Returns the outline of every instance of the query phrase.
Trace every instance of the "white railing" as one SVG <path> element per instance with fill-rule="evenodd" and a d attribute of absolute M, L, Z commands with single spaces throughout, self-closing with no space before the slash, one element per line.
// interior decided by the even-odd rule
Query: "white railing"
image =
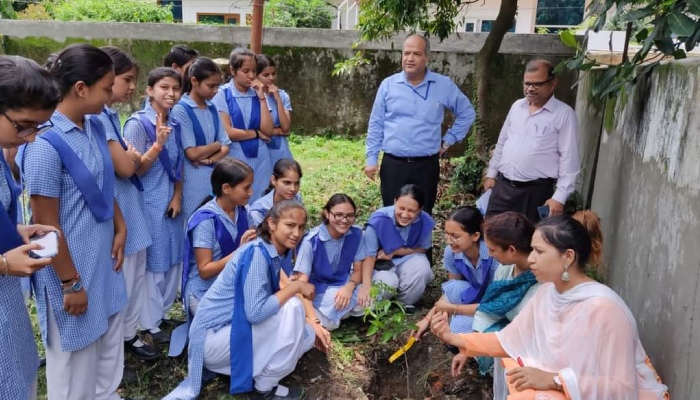
<path fill-rule="evenodd" d="M 354 28 L 358 21 L 359 5 L 357 0 L 345 0 L 337 7 L 337 13 L 336 20 L 334 24 L 334 29 L 354 29 Z"/>

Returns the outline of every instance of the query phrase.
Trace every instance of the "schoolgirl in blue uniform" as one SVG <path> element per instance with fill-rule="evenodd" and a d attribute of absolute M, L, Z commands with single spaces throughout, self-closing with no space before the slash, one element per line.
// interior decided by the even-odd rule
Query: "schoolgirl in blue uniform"
<path fill-rule="evenodd" d="M 139 340 L 137 336 L 139 320 L 147 299 L 144 286 L 146 271 L 147 249 L 152 243 L 148 220 L 145 213 L 144 187 L 136 173 L 141 161 L 141 155 L 134 147 L 127 144 L 122 137 L 120 118 L 118 112 L 111 107 L 115 104 L 129 102 L 136 88 L 138 69 L 133 59 L 128 55 L 116 47 L 107 46 L 100 48 L 110 56 L 114 64 L 115 74 L 115 83 L 112 89 L 112 96 L 99 117 L 107 133 L 107 138 L 116 176 L 115 185 L 115 194 L 127 227 L 127 237 L 125 250 L 123 271 L 127 287 L 128 303 L 125 316 L 124 329 L 125 349 L 130 351 L 137 357 L 144 360 L 154 360 L 160 355 L 156 348 Z"/>
<path fill-rule="evenodd" d="M 255 231 L 248 219 L 247 202 L 252 193 L 253 173 L 251 168 L 241 161 L 227 157 L 216 165 L 211 176 L 211 192 L 215 195 L 207 197 L 188 222 L 185 239 L 185 257 L 183 261 L 183 270 L 181 291 L 188 322 L 195 314 L 199 303 L 238 247 L 255 238 Z M 178 356 L 184 348 L 190 324 L 183 324 L 173 331 L 169 356 Z"/>
<path fill-rule="evenodd" d="M 229 146 L 231 142 L 227 134 L 217 108 L 209 101 L 215 96 L 223 80 L 218 66 L 210 58 L 198 58 L 190 66 L 183 82 L 183 95 L 178 103 L 173 109 L 172 116 L 181 124 L 182 136 L 182 146 L 185 152 L 183 199 L 183 220 L 186 222 L 195 210 L 211 192 L 210 179 L 214 165 L 229 154 Z"/>
<path fill-rule="evenodd" d="M 41 247 L 35 244 L 25 244 L 31 236 L 55 230 L 52 226 L 32 225 L 17 225 L 18 216 L 21 212 L 18 200 L 19 193 L 14 181 L 9 164 L 0 150 L 0 247 L 0 318 L 3 322 L 0 326 L 0 336 L 12 342 L 0 347 L 0 398 L 24 400 L 36 398 L 36 378 L 38 363 L 37 352 L 31 325 L 21 291 L 20 277 L 25 277 L 51 263 L 53 258 L 33 259 L 28 253 Z M 33 61 L 17 56 L 0 56 L 0 148 L 9 149 L 34 140 L 36 135 L 49 128 L 38 128 L 49 119 L 60 99 L 60 91 L 48 72 Z"/>
<path fill-rule="evenodd" d="M 341 319 L 347 316 L 358 304 L 357 298 L 359 287 L 363 282 L 362 262 L 366 256 L 362 228 L 353 225 L 357 215 L 357 211 L 354 201 L 347 195 L 339 193 L 331 196 L 323 209 L 322 224 L 314 228 L 305 236 L 299 249 L 294 271 L 302 274 L 315 286 L 316 296 L 313 303 L 320 322 L 329 331 L 339 327 Z M 371 286 L 371 275 L 364 284 Z M 368 298 L 363 300 L 363 306 L 367 305 Z"/>
<path fill-rule="evenodd" d="M 163 60 L 163 67 L 169 67 L 176 71 L 183 79 L 189 67 L 199 56 L 199 52 L 196 50 L 184 45 L 178 44 L 173 46 L 169 52 L 165 56 Z"/>
<path fill-rule="evenodd" d="M 273 60 L 268 55 L 260 54 L 256 56 L 257 69 L 256 67 L 257 79 L 263 84 L 273 123 L 273 130 L 271 139 L 267 144 L 269 149 L 271 165 L 274 166 L 277 161 L 283 158 L 293 158 L 288 144 L 287 137 L 291 132 L 291 112 L 292 110 L 290 98 L 287 92 L 281 89 L 276 86 L 277 69 Z"/>
<path fill-rule="evenodd" d="M 57 81 L 62 93 L 62 99 L 50 120 L 53 128 L 28 145 L 18 156 L 27 192 L 30 196 L 34 222 L 55 226 L 62 232 L 58 254 L 49 268 L 37 272 L 33 277 L 39 321 L 46 348 L 46 368 L 48 397 L 52 399 L 109 399 L 119 397 L 116 393 L 123 373 L 123 337 L 124 309 L 127 302 L 126 286 L 121 270 L 126 234 L 126 227 L 114 195 L 115 173 L 107 143 L 105 129 L 97 116 L 109 100 L 115 77 L 112 60 L 104 51 L 87 44 L 74 44 L 60 52 L 50 66 L 50 72 Z"/>
<path fill-rule="evenodd" d="M 184 222 L 181 215 L 183 181 L 182 179 L 184 154 L 180 145 L 181 126 L 169 113 L 180 98 L 181 84 L 180 76 L 171 68 L 159 67 L 149 72 L 147 80 L 147 92 L 149 99 L 145 109 L 134 114 L 126 123 L 124 129 L 124 137 L 142 156 L 137 172 L 144 187 L 145 208 L 152 240 L 152 244 L 147 251 L 147 269 L 145 286 L 148 298 L 140 319 L 141 328 L 149 333 L 154 342 L 158 344 L 169 342 L 169 335 L 160 329 L 160 325 L 167 311 L 173 304 L 180 281 Z"/>
<path fill-rule="evenodd" d="M 250 200 L 250 204 L 262 197 L 269 184 L 269 177 L 272 173 L 272 166 L 267 145 L 271 138 L 273 127 L 271 116 L 264 91 L 264 86 L 256 79 L 256 67 L 255 54 L 250 50 L 243 48 L 235 48 L 230 55 L 229 66 L 232 79 L 219 90 L 213 101 L 221 115 L 227 134 L 232 141 L 229 156 L 243 161 L 253 169 L 254 173 L 253 195 Z"/>
<path fill-rule="evenodd" d="M 365 240 L 367 248 L 366 268 L 374 271 L 374 280 L 383 282 L 397 289 L 397 299 L 410 308 L 419 300 L 427 286 L 434 277 L 426 253 L 432 244 L 432 230 L 435 224 L 433 220 L 423 209 L 424 194 L 417 185 L 409 184 L 402 187 L 397 195 L 393 206 L 380 208 L 369 217 L 365 232 Z M 365 298 L 370 285 L 363 285 L 360 295 Z"/>
<path fill-rule="evenodd" d="M 270 180 L 270 185 L 266 194 L 255 202 L 250 207 L 250 219 L 255 226 L 259 225 L 273 205 L 282 200 L 295 200 L 301 203 L 302 200 L 299 194 L 300 186 L 300 182 L 303 175 L 301 167 L 298 162 L 290 158 L 285 158 L 277 161 L 274 166 Z"/>
<path fill-rule="evenodd" d="M 200 393 L 203 369 L 231 376 L 230 392 L 234 394 L 248 392 L 248 399 L 297 400 L 305 397 L 304 389 L 279 386 L 279 381 L 294 370 L 300 357 L 314 345 L 315 331 L 297 294 L 312 301 L 315 289 L 310 283 L 299 280 L 290 281 L 286 279 L 292 268 L 291 253 L 303 236 L 307 215 L 302 205 L 293 201 L 283 201 L 274 206 L 266 219 L 257 229 L 257 238 L 241 247 L 228 262 L 200 303 L 189 331 L 188 377 L 164 399 L 194 399 Z"/>
<path fill-rule="evenodd" d="M 447 312 L 452 318 L 450 325 L 452 331 L 458 333 L 468 333 L 473 331 L 472 327 L 474 311 L 493 279 L 495 272 L 500 265 L 494 258 L 489 255 L 489 250 L 484 240 L 481 229 L 483 218 L 481 213 L 476 207 L 464 206 L 456 209 L 452 212 L 445 223 L 445 234 L 446 246 L 443 259 L 445 268 L 448 272 L 448 280 L 442 284 L 443 295 L 424 319 L 419 322 L 415 337 L 419 338 L 428 328 L 433 315 L 438 312 Z M 474 305 L 474 309 L 470 311 L 460 305 Z"/>

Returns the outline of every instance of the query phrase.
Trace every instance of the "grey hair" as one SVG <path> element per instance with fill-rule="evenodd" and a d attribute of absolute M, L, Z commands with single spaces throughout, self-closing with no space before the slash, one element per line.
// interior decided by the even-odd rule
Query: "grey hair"
<path fill-rule="evenodd" d="M 430 53 L 430 43 L 429 39 L 425 36 L 418 34 L 411 34 L 405 39 L 407 40 L 412 37 L 417 37 L 423 40 L 425 49 L 425 54 L 427 57 Z"/>
<path fill-rule="evenodd" d="M 535 72 L 546 68 L 548 78 L 554 78 L 556 77 L 554 72 L 555 66 L 550 62 L 546 60 L 541 59 L 537 59 L 531 61 L 526 64 L 525 71 L 528 72 Z"/>

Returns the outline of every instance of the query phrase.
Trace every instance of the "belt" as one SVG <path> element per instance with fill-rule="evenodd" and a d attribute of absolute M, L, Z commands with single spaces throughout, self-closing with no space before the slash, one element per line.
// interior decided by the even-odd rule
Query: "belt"
<path fill-rule="evenodd" d="M 520 188 L 536 186 L 552 185 L 556 184 L 557 179 L 551 178 L 541 178 L 529 181 L 514 181 L 507 178 L 502 174 L 499 173 L 498 178 L 499 181 L 511 187 Z"/>
<path fill-rule="evenodd" d="M 438 154 L 431 155 L 427 156 L 417 156 L 413 157 L 397 156 L 385 152 L 383 156 L 390 158 L 394 160 L 399 161 L 410 163 L 425 161 L 438 158 Z"/>

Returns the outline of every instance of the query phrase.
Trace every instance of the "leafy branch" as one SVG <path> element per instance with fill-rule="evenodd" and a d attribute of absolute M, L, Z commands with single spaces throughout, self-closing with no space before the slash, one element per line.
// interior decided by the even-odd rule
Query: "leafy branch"
<path fill-rule="evenodd" d="M 373 284 L 370 294 L 370 298 L 375 299 L 382 299 L 374 302 L 373 306 L 365 309 L 363 318 L 365 322 L 369 319 L 370 325 L 368 329 L 367 336 L 381 335 L 380 343 L 385 344 L 391 340 L 395 340 L 404 334 L 413 330 L 418 329 L 416 325 L 408 320 L 405 308 L 403 304 L 395 300 L 386 299 L 385 297 L 393 297 L 396 293 L 396 289 L 387 285 L 381 281 Z"/>

